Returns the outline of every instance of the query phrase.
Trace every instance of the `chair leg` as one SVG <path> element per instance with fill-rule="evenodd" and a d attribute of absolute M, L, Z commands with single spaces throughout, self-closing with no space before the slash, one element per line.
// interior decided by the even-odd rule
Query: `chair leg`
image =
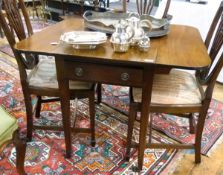
<path fill-rule="evenodd" d="M 96 91 L 97 93 L 97 103 L 100 104 L 101 102 L 101 88 L 102 84 L 100 82 L 99 84 L 98 82 Z"/>
<path fill-rule="evenodd" d="M 206 100 L 208 101 L 204 101 L 203 107 L 200 112 L 198 120 L 196 132 L 195 145 L 195 163 L 200 163 L 201 161 L 201 144 L 202 134 L 204 126 L 207 113 L 209 107 L 210 101 Z"/>
<path fill-rule="evenodd" d="M 24 93 L 25 104 L 26 108 L 27 122 L 27 137 L 28 141 L 31 141 L 32 139 L 33 123 L 33 117 L 32 104 L 30 95 L 26 93 Z"/>
<path fill-rule="evenodd" d="M 35 116 L 36 118 L 40 118 L 41 104 L 41 100 L 42 102 L 41 96 L 37 96 L 38 100 L 37 98 L 37 103 L 36 107 Z"/>
<path fill-rule="evenodd" d="M 25 155 L 26 151 L 26 142 L 20 139 L 18 130 L 17 129 L 14 133 L 13 138 L 13 142 L 15 146 L 16 150 L 16 167 L 17 171 L 19 174 L 20 175 L 24 175 L 26 174 L 24 168 Z"/>
<path fill-rule="evenodd" d="M 129 161 L 130 157 L 131 144 L 133 131 L 135 118 L 136 117 L 136 113 L 137 113 L 134 105 L 130 104 L 130 109 L 128 121 L 128 131 L 127 136 L 126 151 L 126 158 L 125 156 L 126 161 Z"/>
<path fill-rule="evenodd" d="M 153 122 L 152 124 L 153 120 L 153 115 L 152 114 L 148 114 L 150 115 L 149 118 L 149 139 L 148 143 L 150 143 L 151 145 L 152 141 L 152 126 Z"/>
<path fill-rule="evenodd" d="M 189 116 L 189 129 L 191 134 L 195 134 L 195 122 L 194 118 L 193 113 L 190 113 Z"/>
<path fill-rule="evenodd" d="M 4 33 L 0 24 L 0 37 L 3 38 L 4 38 Z"/>
<path fill-rule="evenodd" d="M 94 148 L 96 142 L 95 139 L 95 112 L 94 97 L 94 92 L 90 94 L 89 97 L 89 108 L 90 120 L 91 136 L 91 144 Z"/>
<path fill-rule="evenodd" d="M 134 101 L 133 96 L 133 88 L 131 86 L 129 89 L 129 97 L 130 101 Z"/>

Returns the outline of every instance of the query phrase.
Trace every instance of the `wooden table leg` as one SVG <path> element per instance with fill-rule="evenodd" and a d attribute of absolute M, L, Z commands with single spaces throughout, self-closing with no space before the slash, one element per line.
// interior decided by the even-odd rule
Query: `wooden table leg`
<path fill-rule="evenodd" d="M 139 142 L 138 155 L 138 171 L 141 171 L 143 167 L 144 152 L 146 147 L 146 136 L 148 124 L 149 112 L 149 108 L 151 99 L 151 95 L 153 79 L 153 75 L 154 73 L 153 68 L 145 68 L 144 72 L 143 73 L 143 77 L 142 96 L 142 100 L 141 111 L 140 130 Z"/>
<path fill-rule="evenodd" d="M 97 90 L 96 88 L 97 96 L 97 103 L 100 104 L 101 102 L 101 97 L 102 99 L 101 95 L 102 97 L 102 91 L 101 93 L 102 89 L 101 86 L 102 88 L 102 84 L 101 83 L 97 83 Z"/>
<path fill-rule="evenodd" d="M 60 98 L 62 114 L 63 125 L 65 138 L 66 150 L 66 158 L 70 158 L 71 156 L 71 134 L 70 115 L 70 101 L 69 84 L 69 80 L 63 78 L 63 70 L 65 70 L 64 65 L 64 60 L 61 58 L 54 58 L 56 59 L 56 63 L 57 75 L 58 82 L 60 93 Z"/>

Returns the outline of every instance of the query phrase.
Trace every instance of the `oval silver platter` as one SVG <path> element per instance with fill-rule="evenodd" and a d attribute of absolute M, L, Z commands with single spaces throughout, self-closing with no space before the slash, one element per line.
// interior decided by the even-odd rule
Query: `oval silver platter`
<path fill-rule="evenodd" d="M 115 24 L 117 24 L 119 20 L 129 18 L 129 13 L 116 13 L 108 11 L 109 12 L 97 12 L 89 10 L 87 11 L 85 11 L 85 13 L 83 15 L 85 27 L 90 29 L 93 30 L 103 32 L 108 34 L 112 34 L 115 30 Z M 145 31 L 149 37 L 158 37 L 167 35 L 169 32 L 169 26 L 170 24 L 168 20 L 166 19 L 158 19 L 153 17 L 149 15 L 141 15 L 140 18 L 141 20 L 146 19 L 147 19 L 151 21 L 153 28 L 151 32 L 147 31 L 147 28 L 144 28 Z"/>

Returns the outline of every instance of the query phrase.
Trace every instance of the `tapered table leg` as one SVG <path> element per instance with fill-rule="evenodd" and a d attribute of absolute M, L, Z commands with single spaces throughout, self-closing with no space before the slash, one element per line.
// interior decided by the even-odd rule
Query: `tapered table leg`
<path fill-rule="evenodd" d="M 142 96 L 142 100 L 141 111 L 140 130 L 139 140 L 138 157 L 138 171 L 141 171 L 143 167 L 144 152 L 146 147 L 146 137 L 148 122 L 149 114 L 149 110 L 151 98 L 151 94 L 153 81 L 153 75 L 154 73 L 153 68 L 145 68 L 144 72 L 143 73 L 143 77 Z"/>
<path fill-rule="evenodd" d="M 60 98 L 62 114 L 62 118 L 64 131 L 66 148 L 66 158 L 70 158 L 71 156 L 71 133 L 70 114 L 70 101 L 69 84 L 69 80 L 64 78 L 63 71 L 64 70 L 65 70 L 64 66 L 64 62 L 63 58 L 56 57 L 56 62 L 57 76 L 59 88 L 60 94 Z"/>

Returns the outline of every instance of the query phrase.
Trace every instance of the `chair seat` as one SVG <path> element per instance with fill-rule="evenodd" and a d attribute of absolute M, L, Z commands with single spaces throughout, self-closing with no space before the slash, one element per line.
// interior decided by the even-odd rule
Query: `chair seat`
<path fill-rule="evenodd" d="M 58 89 L 58 85 L 56 71 L 55 60 L 53 59 L 40 59 L 40 61 L 36 67 L 29 73 L 28 77 L 29 85 L 31 86 L 45 88 L 49 88 Z M 91 89 L 93 85 L 93 83 L 84 82 L 78 81 L 70 81 L 69 84 L 69 88 L 72 89 Z"/>
<path fill-rule="evenodd" d="M 17 120 L 8 113 L 4 108 L 0 106 L 0 147 L 7 141 L 12 139 L 13 133 L 18 127 Z"/>
<path fill-rule="evenodd" d="M 181 105 L 200 104 L 201 102 L 201 96 L 195 77 L 191 74 L 187 72 L 178 70 L 173 70 L 168 74 L 157 74 L 154 76 L 152 94 L 151 104 L 168 105 Z M 133 88 L 133 98 L 135 102 L 141 102 L 142 91 L 141 88 Z"/>

